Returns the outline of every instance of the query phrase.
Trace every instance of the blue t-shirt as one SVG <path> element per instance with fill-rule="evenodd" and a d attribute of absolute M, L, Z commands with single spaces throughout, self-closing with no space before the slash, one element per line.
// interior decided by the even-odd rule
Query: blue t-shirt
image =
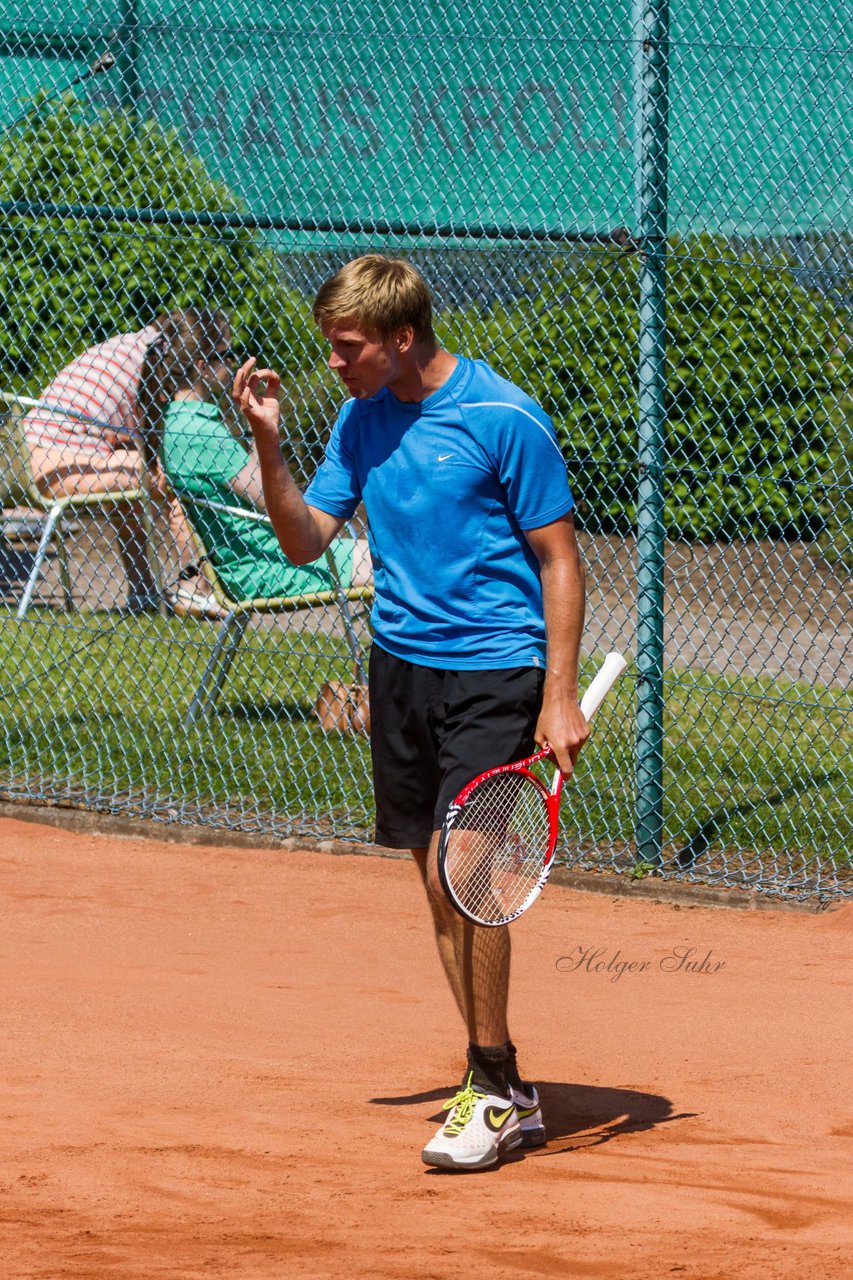
<path fill-rule="evenodd" d="M 544 665 L 546 642 L 538 561 L 523 533 L 565 516 L 574 506 L 564 463 L 550 418 L 524 393 L 481 362 L 460 358 L 448 380 L 425 401 L 404 403 L 385 388 L 369 400 L 349 400 L 333 428 L 325 459 L 305 493 L 305 502 L 332 515 L 349 519 L 362 499 L 367 513 L 376 592 L 372 622 L 377 643 L 392 654 L 417 664 L 446 669 L 488 669 Z"/>

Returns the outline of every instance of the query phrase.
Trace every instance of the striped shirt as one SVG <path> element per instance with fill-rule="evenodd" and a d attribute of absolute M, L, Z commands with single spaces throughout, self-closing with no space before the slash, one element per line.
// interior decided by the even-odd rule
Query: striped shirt
<path fill-rule="evenodd" d="M 112 447 L 103 440 L 102 433 L 104 427 L 131 433 L 138 426 L 136 401 L 142 364 L 147 349 L 160 332 L 153 324 L 135 333 L 120 335 L 89 348 L 65 367 L 41 394 L 42 407 L 30 411 L 23 420 L 28 445 L 52 448 L 66 446 L 106 454 L 112 453 Z"/>

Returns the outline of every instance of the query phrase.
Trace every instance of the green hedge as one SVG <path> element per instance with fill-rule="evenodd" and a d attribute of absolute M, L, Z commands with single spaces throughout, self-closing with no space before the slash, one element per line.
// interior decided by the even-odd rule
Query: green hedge
<path fill-rule="evenodd" d="M 725 242 L 703 237 L 672 244 L 668 270 L 668 316 L 666 519 L 668 536 L 705 539 L 737 536 L 812 538 L 832 523 L 842 437 L 850 409 L 850 377 L 840 316 L 830 303 L 797 287 L 785 262 L 736 250 Z M 634 527 L 637 474 L 637 382 L 639 255 L 601 250 L 566 256 L 532 284 L 529 296 L 516 303 L 454 318 L 467 343 L 536 395 L 555 418 L 581 500 L 579 516 L 591 530 L 628 532 Z"/>
<path fill-rule="evenodd" d="M 320 345 L 303 298 L 282 286 L 279 260 L 258 235 L 249 231 L 164 225 L 125 224 L 15 215 L 0 223 L 0 376 L 4 385 L 35 394 L 69 359 L 93 342 L 142 327 L 161 311 L 201 302 L 226 308 L 233 315 L 237 345 L 293 374 L 319 361 Z M 0 151 L 0 200 L 187 211 L 240 211 L 241 205 L 226 186 L 211 179 L 201 160 L 185 151 L 175 133 L 166 133 L 153 123 L 137 124 L 119 113 L 93 113 L 69 102 L 4 139 Z"/>
<path fill-rule="evenodd" d="M 706 539 L 738 536 L 823 538 L 834 545 L 851 509 L 838 480 L 849 482 L 850 388 L 841 320 L 831 303 L 796 286 L 785 261 L 736 252 L 724 241 L 701 238 L 673 244 L 669 262 L 666 512 L 669 536 Z M 236 345 L 274 363 L 284 374 L 287 397 L 285 420 L 298 471 L 305 478 L 319 456 L 336 395 L 323 371 L 322 346 L 311 321 L 309 301 L 284 285 L 279 260 L 261 236 L 249 231 L 14 216 L 0 224 L 0 384 L 35 394 L 70 357 L 91 343 L 144 324 L 160 311 L 203 301 L 231 311 Z M 639 255 L 604 250 L 567 253 L 536 272 L 521 300 L 442 317 L 442 328 L 457 349 L 484 356 L 540 399 L 555 417 L 581 502 L 580 518 L 590 530 L 630 533 L 635 523 Z M 94 113 L 69 102 L 7 136 L 0 146 L 0 200 L 192 211 L 240 211 L 240 203 L 173 134 L 110 112 Z"/>

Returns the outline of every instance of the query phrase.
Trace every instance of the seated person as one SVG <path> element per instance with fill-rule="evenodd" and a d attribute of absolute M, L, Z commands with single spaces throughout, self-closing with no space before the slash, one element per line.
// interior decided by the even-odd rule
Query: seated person
<path fill-rule="evenodd" d="M 230 331 L 223 315 L 218 339 L 205 350 L 160 348 L 142 368 L 146 417 L 142 427 L 148 452 L 159 456 L 167 480 L 194 523 L 227 593 L 235 600 L 296 596 L 332 590 L 337 584 L 325 557 L 313 564 L 295 565 L 284 556 L 271 524 L 199 505 L 192 500 L 200 498 L 254 513 L 264 511 L 264 499 L 253 445 L 249 447 L 230 432 L 217 401 L 229 391 L 233 377 Z M 342 587 L 365 586 L 371 582 L 370 556 L 365 539 L 339 538 L 331 545 Z"/>
<path fill-rule="evenodd" d="M 122 334 L 90 347 L 70 362 L 41 393 L 41 405 L 28 411 L 23 422 L 34 483 L 47 498 L 139 490 L 142 485 L 142 464 L 138 448 L 138 395 L 141 370 L 147 351 L 184 325 L 184 312 L 176 311 L 133 333 Z M 129 587 L 127 607 L 132 614 L 157 607 L 156 589 L 146 556 L 142 513 L 137 502 L 130 501 L 108 511 L 127 574 Z M 165 512 L 187 584 L 182 590 L 189 594 L 194 575 L 187 563 L 191 537 L 177 502 L 171 502 Z M 199 604 L 203 607 L 206 584 L 199 582 Z"/>

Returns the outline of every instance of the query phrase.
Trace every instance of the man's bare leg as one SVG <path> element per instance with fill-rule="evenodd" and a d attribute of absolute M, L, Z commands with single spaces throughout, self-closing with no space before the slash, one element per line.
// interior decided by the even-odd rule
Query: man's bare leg
<path fill-rule="evenodd" d="M 440 883 L 437 868 L 438 832 L 428 848 L 411 850 L 424 882 L 432 914 L 439 953 L 450 987 L 466 1026 L 471 1044 L 499 1047 L 508 1041 L 507 1008 L 510 965 L 510 941 L 508 927 L 486 928 L 475 926 L 461 917 L 449 902 Z"/>
<path fill-rule="evenodd" d="M 461 960 L 456 941 L 456 932 L 451 921 L 447 920 L 444 913 L 437 913 L 430 898 L 436 940 L 440 959 L 455 1001 L 464 1023 L 468 1027 L 468 1016 L 461 970 Z M 425 846 L 411 850 L 429 898 L 429 891 L 427 881 L 427 865 L 429 850 Z"/>
<path fill-rule="evenodd" d="M 431 908 L 439 954 L 453 994 L 467 1029 L 469 1041 L 465 1086 L 458 1100 L 482 1099 L 477 1105 L 488 1110 L 490 1097 L 511 1098 L 515 1105 L 504 1113 L 508 1130 L 500 1139 L 497 1152 L 517 1146 L 535 1147 L 545 1143 L 545 1130 L 535 1089 L 521 1080 L 507 1026 L 507 1009 L 510 963 L 510 941 L 508 927 L 488 928 L 474 926 L 453 909 L 439 881 L 437 863 L 438 833 L 434 834 L 430 847 L 412 850 L 424 883 Z M 423 1151 L 424 1162 L 430 1165 L 464 1167 L 456 1149 L 457 1136 L 475 1110 L 458 1114 L 454 1106 L 447 1121 Z"/>

